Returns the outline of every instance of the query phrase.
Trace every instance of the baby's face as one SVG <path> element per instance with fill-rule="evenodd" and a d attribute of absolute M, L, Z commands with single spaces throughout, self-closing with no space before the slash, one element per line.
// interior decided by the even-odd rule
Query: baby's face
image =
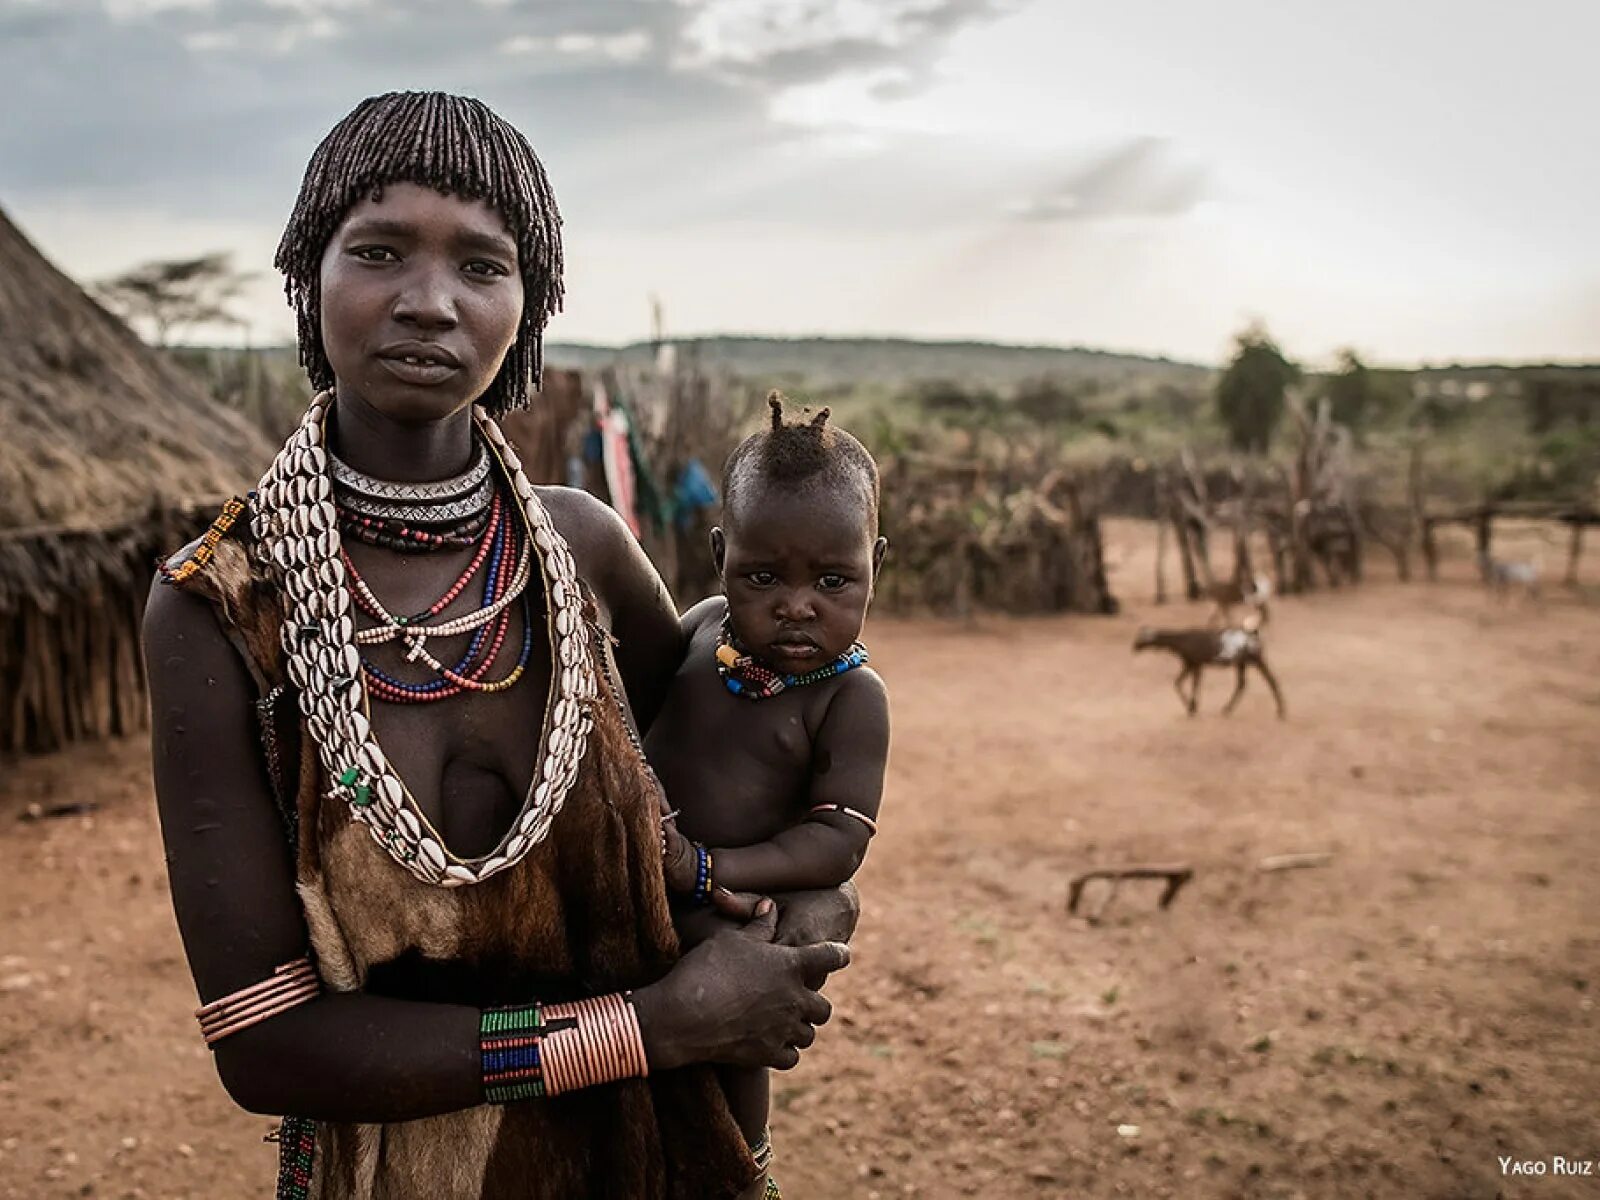
<path fill-rule="evenodd" d="M 858 639 L 872 594 L 873 581 L 881 551 L 858 498 L 803 489 L 797 492 L 768 487 L 742 501 L 736 521 L 725 531 L 719 565 L 734 630 L 743 647 L 776 670 L 800 675 L 823 665 L 844 652 Z"/>

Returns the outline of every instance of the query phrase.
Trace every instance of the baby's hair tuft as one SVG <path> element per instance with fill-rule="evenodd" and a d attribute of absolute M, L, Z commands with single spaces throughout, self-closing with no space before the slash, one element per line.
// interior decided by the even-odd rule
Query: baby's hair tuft
<path fill-rule="evenodd" d="M 783 394 L 775 389 L 767 397 L 770 425 L 744 439 L 729 458 L 724 472 L 723 491 L 725 509 L 732 513 L 742 493 L 760 483 L 775 483 L 796 486 L 819 480 L 857 489 L 875 531 L 880 485 L 877 467 L 869 452 L 857 439 L 831 422 L 831 410 L 824 406 L 813 413 L 805 408 L 801 422 L 788 421 Z"/>

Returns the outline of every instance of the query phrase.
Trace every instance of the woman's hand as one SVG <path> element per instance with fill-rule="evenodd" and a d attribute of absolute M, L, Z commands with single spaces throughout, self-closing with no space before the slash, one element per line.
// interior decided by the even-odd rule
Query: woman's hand
<path fill-rule="evenodd" d="M 829 1020 L 832 1005 L 818 992 L 829 974 L 849 964 L 849 947 L 831 941 L 796 947 L 776 945 L 777 908 L 768 901 L 748 925 L 719 932 L 689 952 L 663 980 L 633 993 L 651 1070 L 663 1070 L 698 1062 L 790 1069 L 799 1062 L 799 1051 L 813 1044 L 816 1027 Z"/>

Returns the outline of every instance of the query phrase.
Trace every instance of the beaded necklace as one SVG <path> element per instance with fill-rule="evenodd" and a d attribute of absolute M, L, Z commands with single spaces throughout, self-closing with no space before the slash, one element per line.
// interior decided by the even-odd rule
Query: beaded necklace
<path fill-rule="evenodd" d="M 474 439 L 473 460 L 465 472 L 450 479 L 420 484 L 373 479 L 330 455 L 329 466 L 341 534 L 366 543 L 403 553 L 422 553 L 474 546 L 487 525 L 495 484 L 490 472 L 490 457 L 480 440 Z"/>
<path fill-rule="evenodd" d="M 344 550 L 340 549 L 358 607 L 379 624 L 355 632 L 357 645 L 377 645 L 401 639 L 406 645 L 405 661 L 421 661 L 435 672 L 436 679 L 423 683 L 405 682 L 381 670 L 363 655 L 362 663 L 370 693 L 377 699 L 395 703 L 421 703 L 438 701 L 469 691 L 491 694 L 512 688 L 524 673 L 533 642 L 526 588 L 531 572 L 529 540 L 518 537 L 513 519 L 503 519 L 498 493 L 491 505 L 490 523 L 475 557 L 446 593 L 428 609 L 411 617 L 395 617 L 380 602 Z M 524 623 L 523 643 L 517 663 L 503 679 L 485 682 L 484 678 L 496 660 L 508 632 L 512 604 L 520 600 Z M 425 623 L 443 612 L 466 587 L 488 556 L 481 606 L 473 612 L 436 624 Z M 470 633 L 474 636 L 465 654 L 453 668 L 446 667 L 427 650 L 427 639 Z M 515 568 L 511 567 L 511 546 L 519 546 Z M 487 652 L 479 656 L 487 637 L 492 637 Z"/>
<path fill-rule="evenodd" d="M 496 423 L 477 407 L 472 415 L 488 449 L 510 481 L 519 523 L 538 557 L 552 670 L 533 781 L 510 830 L 490 854 L 468 860 L 450 853 L 374 738 L 368 713 L 370 683 L 355 638 L 353 592 L 343 559 L 324 436 L 332 393 L 318 395 L 258 486 L 251 509 L 256 554 L 282 590 L 285 613 L 282 640 L 287 674 L 295 688 L 332 800 L 344 803 L 352 819 L 363 822 L 394 861 L 424 883 L 447 887 L 475 884 L 518 863 L 546 837 L 576 779 L 592 727 L 591 707 L 599 696 L 597 661 L 573 557 Z"/>
<path fill-rule="evenodd" d="M 364 543 L 402 553 L 414 554 L 464 548 L 475 545 L 487 526 L 490 513 L 489 508 L 463 521 L 437 527 L 421 528 L 394 521 L 359 514 L 341 504 L 336 504 L 341 535 Z"/>
<path fill-rule="evenodd" d="M 719 674 L 730 692 L 753 701 L 769 698 L 786 690 L 822 681 L 866 664 L 871 659 L 864 644 L 857 641 L 846 651 L 822 666 L 798 675 L 777 672 L 739 648 L 730 617 L 724 616 L 715 657 Z"/>

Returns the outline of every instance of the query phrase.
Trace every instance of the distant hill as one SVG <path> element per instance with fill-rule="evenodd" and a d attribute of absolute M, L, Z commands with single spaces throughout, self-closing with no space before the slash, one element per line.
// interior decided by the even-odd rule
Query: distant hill
<path fill-rule="evenodd" d="M 791 385 L 801 382 L 817 388 L 879 384 L 894 387 L 921 381 L 940 380 L 1002 388 L 1037 377 L 1096 378 L 1107 384 L 1132 380 L 1198 381 L 1210 375 L 1210 368 L 1171 360 L 1078 348 L 880 338 L 783 338 L 744 336 L 714 336 L 675 340 L 678 354 L 707 368 L 727 371 L 758 384 Z M 612 347 L 576 343 L 550 343 L 545 352 L 551 366 L 585 369 L 617 362 L 647 363 L 653 355 L 648 342 Z"/>

